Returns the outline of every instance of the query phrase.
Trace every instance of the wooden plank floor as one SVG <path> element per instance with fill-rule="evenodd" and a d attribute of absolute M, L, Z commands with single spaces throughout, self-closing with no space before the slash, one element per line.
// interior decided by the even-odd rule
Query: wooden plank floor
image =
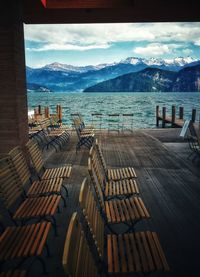
<path fill-rule="evenodd" d="M 199 163 L 193 163 L 175 152 L 171 148 L 161 142 L 164 141 L 164 137 L 158 133 L 158 138 L 162 137 L 161 141 L 155 138 L 157 133 L 146 131 L 134 131 L 133 133 L 121 134 L 103 132 L 105 133 L 97 135 L 102 147 L 108 166 L 134 166 L 138 177 L 138 183 L 140 188 L 141 196 L 147 207 L 151 215 L 151 219 L 147 221 L 142 221 L 136 225 L 136 230 L 151 230 L 157 232 L 166 255 L 171 271 L 168 273 L 155 274 L 154 276 L 200 276 L 199 256 L 200 242 L 200 182 Z M 48 166 L 56 166 L 67 163 L 71 163 L 73 167 L 72 175 L 67 182 L 69 190 L 69 196 L 67 202 L 67 207 L 63 209 L 61 214 L 57 215 L 57 221 L 59 225 L 59 237 L 55 238 L 52 231 L 49 238 L 49 243 L 52 254 L 52 258 L 45 258 L 49 268 L 49 276 L 65 276 L 61 265 L 63 245 L 70 217 L 73 211 L 77 210 L 78 198 L 81 183 L 84 177 L 88 175 L 87 168 L 88 150 L 82 150 L 75 154 L 76 137 L 73 135 L 67 147 L 60 152 L 55 153 L 50 156 L 47 161 Z M 31 272 L 31 276 L 40 275 L 36 266 Z M 167 137 L 167 132 L 165 128 L 165 137 Z M 169 135 L 166 141 L 170 142 Z M 173 137 L 178 137 L 175 133 Z"/>

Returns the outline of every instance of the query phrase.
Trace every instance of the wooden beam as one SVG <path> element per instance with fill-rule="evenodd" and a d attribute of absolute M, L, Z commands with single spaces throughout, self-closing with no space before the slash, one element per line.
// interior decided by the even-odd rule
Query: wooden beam
<path fill-rule="evenodd" d="M 132 7 L 134 6 L 134 2 L 135 0 L 96 0 L 97 1 L 91 0 L 58 0 L 60 1 L 54 0 L 41 0 L 41 1 L 45 8 L 50 9 L 69 9 L 73 8 L 77 9 L 84 8 L 120 8 L 129 6 Z"/>
<path fill-rule="evenodd" d="M 105 8 L 99 8 L 100 0 L 93 1 L 93 8 L 84 8 L 83 1 L 77 0 L 68 0 L 72 3 L 73 1 L 77 3 L 76 7 L 61 9 L 49 9 L 45 8 L 40 0 L 28 0 L 30 1 L 23 0 L 23 11 L 24 9 L 23 21 L 28 24 L 48 24 L 87 23 L 99 23 L 132 22 L 177 22 L 200 21 L 200 1 L 193 0 L 187 1 L 178 0 L 174 1 L 170 0 L 167 1 L 155 0 L 148 1 L 144 0 L 134 0 L 131 7 L 129 2 L 123 1 L 123 7 L 120 7 L 115 4 L 112 8 L 107 7 Z"/>

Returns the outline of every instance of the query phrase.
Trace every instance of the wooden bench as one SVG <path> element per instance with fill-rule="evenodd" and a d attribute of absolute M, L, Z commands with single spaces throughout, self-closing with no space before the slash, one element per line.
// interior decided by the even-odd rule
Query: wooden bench
<path fill-rule="evenodd" d="M 114 197 L 126 197 L 131 196 L 134 194 L 139 194 L 139 191 L 137 183 L 135 179 L 124 179 L 116 181 L 107 181 L 106 175 L 105 172 L 101 166 L 101 162 L 98 155 L 96 148 L 93 146 L 90 151 L 89 155 L 91 159 L 91 166 L 94 170 L 100 184 L 102 188 L 104 195 L 106 199 Z"/>
<path fill-rule="evenodd" d="M 101 165 L 106 175 L 108 181 L 112 180 L 115 181 L 125 179 L 136 178 L 137 176 L 134 168 L 133 167 L 117 168 L 107 168 L 107 167 L 103 154 L 102 150 L 97 140 L 96 139 L 95 147 L 98 154 Z"/>
<path fill-rule="evenodd" d="M 0 237 L 0 261 L 2 264 L 8 261 L 16 259 L 20 260 L 19 264 L 22 265 L 27 259 L 32 258 L 31 266 L 35 260 L 39 260 L 43 268 L 43 272 L 47 274 L 46 266 L 44 260 L 41 258 L 44 247 L 47 247 L 47 253 L 49 254 L 47 243 L 47 237 L 49 233 L 51 226 L 51 222 L 43 222 L 41 223 L 33 224 L 25 226 L 15 227 L 7 227 Z M 14 273 L 11 269 L 10 272 L 4 273 L 0 276 L 12 276 L 21 277 L 25 276 L 25 272 L 17 270 Z"/>
<path fill-rule="evenodd" d="M 29 169 L 28 165 L 21 148 L 18 146 L 14 148 L 7 154 L 11 157 L 11 160 L 21 181 L 21 184 L 24 191 L 27 197 L 32 197 L 49 195 L 54 194 L 61 195 L 62 198 L 65 206 L 66 206 L 66 202 L 64 197 L 61 193 L 61 189 L 63 185 L 63 179 L 61 178 L 57 178 L 46 180 L 41 180 L 32 181 L 30 169 Z M 25 188 L 25 187 L 30 181 L 31 185 L 31 187 L 30 185 L 27 192 Z"/>
<path fill-rule="evenodd" d="M 81 147 L 84 146 L 89 149 L 91 148 L 93 144 L 95 139 L 95 135 L 93 130 L 91 129 L 85 129 L 84 124 L 84 123 L 79 120 L 81 119 L 74 118 L 73 120 L 75 129 L 77 134 L 78 140 L 76 147 L 76 151 L 80 150 Z"/>
<path fill-rule="evenodd" d="M 44 180 L 58 178 L 69 178 L 69 177 L 71 173 L 72 167 L 71 165 L 67 165 L 59 167 L 53 168 L 45 168 L 42 156 L 42 154 L 36 142 L 29 140 L 27 144 L 26 143 L 26 148 L 30 158 L 33 166 L 38 176 L 41 180 Z M 44 173 L 41 175 L 42 171 Z"/>
<path fill-rule="evenodd" d="M 79 199 L 80 205 L 85 221 L 89 228 L 90 236 L 93 240 L 93 247 L 96 247 L 99 258 L 106 269 L 108 274 L 120 274 L 143 273 L 147 273 L 155 271 L 169 271 L 169 267 L 165 257 L 165 255 L 158 238 L 157 233 L 149 231 L 134 232 L 123 234 L 110 234 L 106 235 L 106 244 L 104 239 L 105 235 L 104 227 L 104 223 L 98 209 L 92 192 L 85 178 L 81 187 Z M 103 252 L 106 246 L 107 255 Z M 107 260 L 104 258 L 107 257 Z"/>
<path fill-rule="evenodd" d="M 119 224 L 123 224 L 127 226 L 128 228 L 126 231 L 133 229 L 135 224 L 142 219 L 146 219 L 151 218 L 141 198 L 136 196 L 124 199 L 120 199 L 104 200 L 102 189 L 100 185 L 94 169 L 91 162 L 91 160 L 89 157 L 88 162 L 88 168 L 89 172 L 96 195 L 99 202 L 99 207 L 100 205 L 102 215 L 105 219 L 105 222 L 110 230 L 113 232 L 115 232 L 114 228 L 113 230 L 114 225 Z"/>
<path fill-rule="evenodd" d="M 57 234 L 57 230 L 56 221 L 54 216 L 59 204 L 61 196 L 60 195 L 40 196 L 42 197 L 27 198 L 20 204 L 18 204 L 19 200 L 24 198 L 23 195 L 23 191 L 19 176 L 18 175 L 10 159 L 10 155 L 0 159 L 0 195 L 3 201 L 4 206 L 8 211 L 15 224 L 19 220 L 23 225 L 27 221 L 33 219 L 42 220 L 47 219 L 45 220 L 51 221 L 54 228 L 55 234 Z M 17 208 L 14 207 L 17 205 Z"/>
<path fill-rule="evenodd" d="M 95 262 L 84 234 L 81 226 L 78 220 L 78 216 L 77 213 L 74 213 L 71 218 L 67 233 L 65 242 L 62 260 L 63 267 L 65 272 L 67 276 L 76 277 L 84 276 L 91 277 L 100 277 L 100 273 L 99 275 L 96 265 L 95 267 Z"/>

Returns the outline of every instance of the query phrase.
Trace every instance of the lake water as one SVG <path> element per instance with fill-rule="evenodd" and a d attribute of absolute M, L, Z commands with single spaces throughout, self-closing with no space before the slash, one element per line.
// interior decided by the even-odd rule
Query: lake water
<path fill-rule="evenodd" d="M 63 109 L 63 122 L 67 124 L 71 124 L 71 118 L 70 114 L 77 112 L 81 113 L 86 124 L 90 124 L 94 118 L 90 115 L 93 113 L 103 113 L 102 122 L 102 128 L 108 128 L 108 114 L 120 113 L 120 121 L 122 121 L 122 114 L 133 113 L 133 128 L 155 128 L 156 124 L 155 113 L 156 105 L 167 107 L 167 113 L 171 114 L 171 106 L 174 105 L 177 107 L 177 113 L 180 106 L 184 106 L 184 118 L 191 118 L 192 107 L 197 109 L 197 119 L 199 119 L 200 113 L 200 93 L 140 93 L 67 93 L 48 93 L 28 92 L 28 104 L 29 110 L 32 110 L 39 105 L 44 106 L 50 106 L 50 113 L 55 113 L 57 104 L 61 105 Z"/>

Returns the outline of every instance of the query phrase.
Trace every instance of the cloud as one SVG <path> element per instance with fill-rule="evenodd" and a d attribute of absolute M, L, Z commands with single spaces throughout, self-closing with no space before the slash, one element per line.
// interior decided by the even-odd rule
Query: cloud
<path fill-rule="evenodd" d="M 109 45 L 107 44 L 101 44 L 95 45 L 97 44 L 89 45 L 80 45 L 66 44 L 50 43 L 52 44 L 47 44 L 43 46 L 39 47 L 27 47 L 26 50 L 29 51 L 39 52 L 44 51 L 60 51 L 69 50 L 84 51 L 94 49 L 105 49 L 109 48 Z"/>
<path fill-rule="evenodd" d="M 76 45 L 97 45 L 101 44 L 106 45 L 118 42 L 135 42 L 144 41 L 153 43 L 172 42 L 184 42 L 188 41 L 199 45 L 200 37 L 200 22 L 187 23 L 144 23 L 100 24 L 84 24 L 52 25 L 25 25 L 25 36 L 26 40 L 38 42 L 42 42 L 46 44 L 55 44 L 65 45 L 69 44 Z"/>
<path fill-rule="evenodd" d="M 187 56 L 191 55 L 193 53 L 192 49 L 182 49 L 182 53 Z"/>
<path fill-rule="evenodd" d="M 164 45 L 157 43 L 154 43 L 150 44 L 144 47 L 136 47 L 133 51 L 134 53 L 145 56 L 159 56 L 170 52 L 170 47 L 169 49 L 168 45 Z"/>
<path fill-rule="evenodd" d="M 200 46 L 200 38 L 196 40 L 195 43 L 196 46 Z"/>

